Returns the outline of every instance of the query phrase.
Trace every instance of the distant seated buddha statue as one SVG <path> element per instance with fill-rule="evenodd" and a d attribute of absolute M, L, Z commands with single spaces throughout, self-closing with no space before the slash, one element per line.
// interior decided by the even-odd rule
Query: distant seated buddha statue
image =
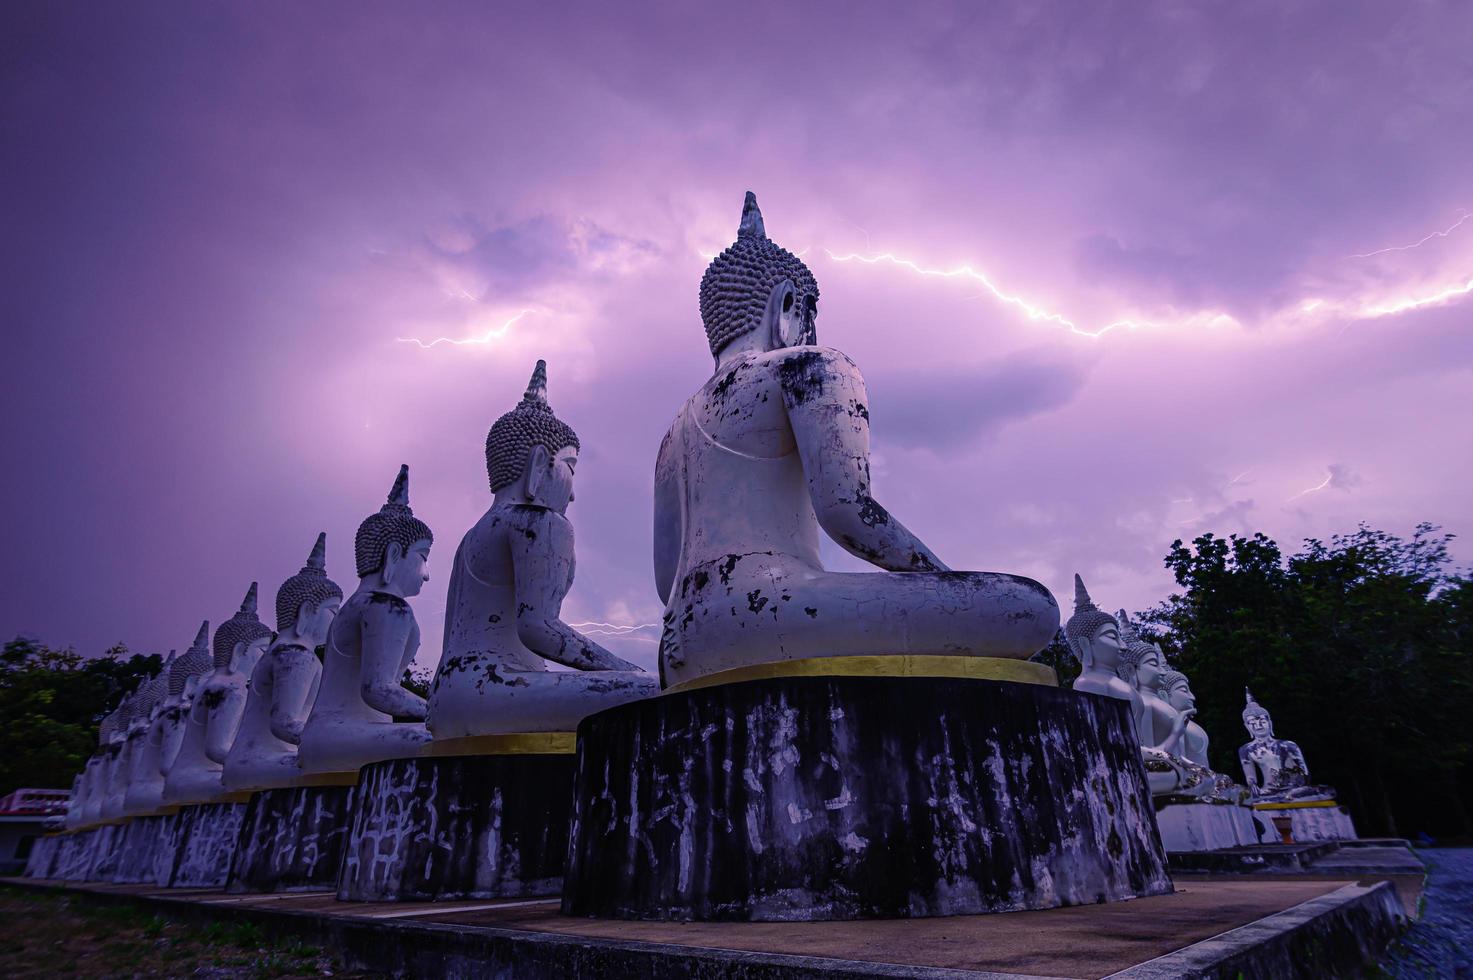
<path fill-rule="evenodd" d="M 1196 699 L 1186 675 L 1178 670 L 1168 670 L 1160 675 L 1159 688 L 1170 706 L 1183 715 L 1194 716 L 1196 709 Z M 1188 720 L 1181 744 L 1181 754 L 1190 761 L 1205 768 L 1210 768 L 1208 757 L 1209 737 L 1203 728 L 1193 720 Z"/>
<path fill-rule="evenodd" d="M 289 787 L 298 783 L 302 776 L 297 756 L 302 733 L 318 692 L 323 669 L 315 651 L 323 645 L 342 601 L 343 590 L 325 574 L 325 533 L 320 533 L 305 566 L 278 589 L 275 604 L 277 635 L 250 672 L 245 706 L 238 729 L 223 762 L 223 785 L 232 793 Z M 206 731 L 206 747 L 218 748 L 219 742 L 210 747 L 211 733 Z"/>
<path fill-rule="evenodd" d="M 328 633 L 320 689 L 301 736 L 299 761 L 304 773 L 347 773 L 374 761 L 415 756 L 431 738 L 423 723 L 426 701 L 403 686 L 403 678 L 419 647 L 420 631 L 407 598 L 418 595 L 428 578 L 426 567 L 433 538 L 430 527 L 414 516 L 409 504 L 408 466 L 402 465 L 384 506 L 361 523 L 355 538 L 355 557 L 359 586 L 342 606 Z"/>
<path fill-rule="evenodd" d="M 84 771 L 84 777 L 86 781 L 85 802 L 79 815 L 79 825 L 92 825 L 102 819 L 102 813 L 107 796 L 113 744 L 115 740 L 122 706 L 120 704 L 104 716 L 99 725 L 99 749 L 89 760 Z"/>
<path fill-rule="evenodd" d="M 184 735 L 187 712 L 200 675 L 210 667 L 207 645 L 209 625 L 207 621 L 202 624 L 193 644 L 183 657 L 176 657 L 172 651 L 162 673 L 166 680 L 164 696 L 157 708 L 149 731 L 147 747 L 134 771 L 127 795 L 127 808 L 132 815 L 144 815 L 165 805 L 166 777 L 177 758 Z"/>
<path fill-rule="evenodd" d="M 155 809 L 160 802 L 161 778 L 151 775 L 156 774 L 163 744 L 153 737 L 158 727 L 162 708 L 167 696 L 167 677 L 177 659 L 177 651 L 171 650 L 158 673 L 141 688 L 148 690 L 152 706 L 145 717 L 136 717 L 131 727 L 126 751 L 128 772 L 123 791 L 123 814 L 129 816 L 141 815 Z"/>
<path fill-rule="evenodd" d="M 857 655 L 913 655 L 1026 659 L 1051 639 L 1060 623 L 1057 603 L 1042 585 L 1024 577 L 988 572 L 953 572 L 875 498 L 870 469 L 870 400 L 859 367 L 838 349 L 816 345 L 818 287 L 813 275 L 799 258 L 768 239 L 754 194 L 747 193 L 736 242 L 712 261 L 700 285 L 700 310 L 715 368 L 712 377 L 682 405 L 660 448 L 655 472 L 654 563 L 657 588 L 665 607 L 659 666 L 666 686 L 714 673 L 778 661 Z M 880 568 L 882 572 L 840 573 L 825 570 L 819 555 L 819 528 L 846 551 Z"/>
<path fill-rule="evenodd" d="M 273 637 L 272 631 L 260 622 L 257 613 L 257 583 L 252 582 L 238 612 L 215 630 L 208 672 L 201 677 L 188 705 L 180 749 L 165 781 L 165 801 L 172 803 L 219 803 L 227 793 L 223 783 L 223 765 L 238 731 L 247 698 L 247 679 Z"/>
<path fill-rule="evenodd" d="M 466 534 L 456 552 L 450 577 L 442 655 L 429 699 L 429 726 L 437 742 L 474 736 L 574 730 L 583 717 L 598 710 L 657 693 L 657 679 L 617 657 L 561 620 L 561 605 L 573 583 L 575 563 L 573 527 L 567 517 L 580 445 L 574 430 L 556 417 L 547 400 L 546 363 L 539 360 L 521 402 L 493 424 L 486 439 L 486 463 L 494 502 Z M 548 671 L 548 661 L 574 669 Z"/>
<path fill-rule="evenodd" d="M 143 679 L 125 701 L 119 718 L 118 735 L 114 738 L 115 754 L 111 755 L 108 779 L 108 792 L 103 814 L 105 820 L 116 820 L 126 816 L 126 794 L 136 753 L 145 741 L 153 706 L 160 696 L 154 689 L 155 675 Z"/>
<path fill-rule="evenodd" d="M 1310 785 L 1308 767 L 1301 749 L 1295 742 L 1275 738 L 1270 713 L 1245 689 L 1246 706 L 1242 714 L 1244 725 L 1253 739 L 1239 748 L 1239 757 L 1245 779 L 1255 803 L 1334 800 L 1335 794 L 1331 787 Z"/>

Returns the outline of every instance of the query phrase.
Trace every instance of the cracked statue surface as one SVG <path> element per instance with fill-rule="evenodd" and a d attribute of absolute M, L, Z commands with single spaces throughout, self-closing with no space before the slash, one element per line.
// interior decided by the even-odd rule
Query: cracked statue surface
<path fill-rule="evenodd" d="M 500 734 L 572 731 L 587 714 L 656 693 L 657 679 L 616 656 L 563 621 L 560 608 L 575 579 L 574 529 L 567 516 L 581 444 L 573 430 L 556 416 L 548 401 L 546 362 L 538 360 L 522 400 L 491 426 L 484 449 L 493 504 L 465 535 L 457 549 L 449 582 L 442 657 L 430 693 L 428 725 L 436 740 Z M 549 661 L 572 670 L 549 671 Z"/>
<path fill-rule="evenodd" d="M 1027 658 L 1047 643 L 1059 627 L 1059 607 L 1047 589 L 1031 579 L 1002 573 L 951 571 L 932 550 L 883 507 L 873 495 L 869 458 L 870 401 L 860 370 L 842 351 L 817 345 L 818 285 L 803 261 L 768 239 L 754 194 L 747 193 L 736 242 L 712 261 L 700 285 L 700 310 L 716 372 L 681 408 L 660 448 L 655 473 L 654 568 L 664 611 L 659 665 L 665 687 L 715 672 L 775 661 L 834 656 L 921 655 Z M 825 570 L 819 557 L 819 528 L 847 551 L 881 568 L 881 572 L 839 573 Z"/>

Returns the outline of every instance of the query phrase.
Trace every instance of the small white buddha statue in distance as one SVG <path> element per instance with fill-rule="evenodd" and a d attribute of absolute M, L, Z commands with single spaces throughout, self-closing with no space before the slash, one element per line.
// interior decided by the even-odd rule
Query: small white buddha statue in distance
<path fill-rule="evenodd" d="M 521 403 L 494 423 L 486 439 L 486 460 L 493 504 L 461 540 L 450 575 L 442 656 L 430 694 L 428 726 L 437 740 L 509 733 L 572 731 L 583 717 L 598 710 L 657 693 L 657 679 L 616 656 L 561 620 L 561 606 L 575 578 L 574 528 L 567 517 L 581 442 L 571 428 L 556 416 L 548 403 L 546 362 L 538 360 Z M 549 672 L 548 661 L 574 669 Z"/>
<path fill-rule="evenodd" d="M 92 825 L 102 819 L 102 812 L 108 792 L 108 783 L 111 760 L 111 750 L 115 737 L 121 708 L 120 704 L 104 716 L 99 725 L 99 749 L 89 760 L 84 774 L 86 778 L 85 803 L 79 816 L 79 825 Z"/>
<path fill-rule="evenodd" d="M 151 676 L 141 680 L 139 685 L 124 702 L 124 707 L 119 719 L 119 737 L 115 737 L 116 755 L 112 758 L 109 773 L 109 787 L 103 815 L 106 820 L 116 820 L 126 815 L 126 796 L 136 752 L 145 741 L 152 709 L 158 698 L 153 689 L 155 677 Z"/>
<path fill-rule="evenodd" d="M 1271 714 L 1245 689 L 1246 704 L 1242 716 L 1244 724 L 1252 739 L 1238 750 L 1245 781 L 1255 803 L 1328 800 L 1335 799 L 1333 788 L 1309 784 L 1309 773 L 1303 752 L 1295 742 L 1274 737 Z"/>
<path fill-rule="evenodd" d="M 384 506 L 361 523 L 355 538 L 355 557 L 359 586 L 342 606 L 328 634 L 320 690 L 302 734 L 299 761 L 305 773 L 346 772 L 375 761 L 416 756 L 430 738 L 422 720 L 426 714 L 426 701 L 403 686 L 403 677 L 419 648 L 420 632 L 408 599 L 418 594 L 428 579 L 427 562 L 433 538 L 430 528 L 414 516 L 409 504 L 408 466 L 402 465 Z M 396 723 L 395 717 L 416 720 Z"/>
<path fill-rule="evenodd" d="M 200 677 L 187 709 L 183 737 L 177 757 L 166 774 L 165 801 L 177 803 L 215 803 L 227 794 L 222 781 L 223 764 L 234 741 L 245 707 L 248 676 L 275 634 L 259 620 L 257 613 L 257 583 L 252 582 L 238 612 L 215 630 L 209 673 Z"/>
<path fill-rule="evenodd" d="M 659 665 L 665 686 L 713 673 L 782 661 L 865 655 L 1028 658 L 1056 635 L 1059 608 L 1047 589 L 1031 579 L 1000 573 L 953 571 L 876 499 L 870 471 L 870 398 L 858 366 L 842 352 L 816 343 L 818 284 L 802 260 L 769 240 L 754 194 L 747 193 L 736 242 L 712 260 L 700 285 L 700 312 L 716 371 L 683 405 L 660 446 L 655 472 L 654 563 L 657 590 L 665 606 Z M 875 571 L 842 574 L 825 569 L 819 555 L 820 527 L 839 547 L 879 568 Z"/>
<path fill-rule="evenodd" d="M 166 776 L 176 757 L 184 734 L 184 717 L 199 674 L 210 664 L 206 648 L 209 625 L 207 620 L 201 626 L 193 644 L 182 658 L 171 652 L 160 675 L 163 686 L 163 697 L 155 710 L 148 734 L 146 746 L 135 763 L 126 797 L 127 810 L 132 815 L 143 815 L 156 810 L 166 802 L 164 798 Z"/>
<path fill-rule="evenodd" d="M 134 816 L 149 812 L 159 804 L 159 779 L 150 777 L 150 773 L 156 771 L 162 745 L 155 737 L 155 731 L 158 726 L 162 705 L 167 695 L 167 676 L 177 659 L 177 651 L 172 650 L 165 659 L 160 671 L 141 687 L 140 691 L 147 690 L 153 704 L 146 717 L 136 717 L 131 727 L 125 752 L 127 759 L 127 776 L 123 790 L 123 815 Z"/>
<path fill-rule="evenodd" d="M 223 785 L 231 792 L 257 791 L 292 786 L 303 776 L 296 757 L 303 730 L 317 695 L 323 669 L 315 651 L 324 644 L 343 597 L 342 589 L 325 574 L 325 533 L 320 533 L 304 568 L 281 585 L 276 596 L 277 636 L 250 672 L 247 699 L 238 731 L 224 760 Z"/>

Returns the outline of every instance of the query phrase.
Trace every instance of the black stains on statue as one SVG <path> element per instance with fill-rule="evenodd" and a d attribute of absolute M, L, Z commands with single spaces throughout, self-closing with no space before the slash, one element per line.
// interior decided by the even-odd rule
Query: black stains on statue
<path fill-rule="evenodd" d="M 694 572 L 690 580 L 697 593 L 701 592 L 709 584 L 710 576 L 703 568 Z"/>
<path fill-rule="evenodd" d="M 517 612 L 518 618 L 527 611 L 536 608 L 530 604 L 523 602 L 518 602 Z"/>
<path fill-rule="evenodd" d="M 523 532 L 527 540 L 534 541 L 537 539 L 537 534 L 532 528 L 525 528 Z"/>
<path fill-rule="evenodd" d="M 499 614 L 492 613 L 488 618 L 488 623 L 495 624 L 500 622 L 501 618 Z"/>
<path fill-rule="evenodd" d="M 853 414 L 861 418 L 866 422 L 870 422 L 870 416 L 866 405 L 855 401 L 853 409 Z"/>
<path fill-rule="evenodd" d="M 738 365 L 729 371 L 712 389 L 712 398 L 717 401 L 724 401 L 737 378 L 743 365 Z"/>
<path fill-rule="evenodd" d="M 1171 887 L 1127 703 L 1042 685 L 941 678 L 795 677 L 753 681 L 675 693 L 598 712 L 580 722 L 572 839 L 562 894 L 564 914 L 638 919 L 788 921 L 967 914 L 1081 904 L 1168 893 Z M 1115 775 L 1102 786 L 1092 778 L 1101 770 Z"/>
<path fill-rule="evenodd" d="M 881 525 L 889 524 L 891 520 L 890 516 L 885 508 L 867 494 L 860 494 L 857 501 L 859 509 L 859 517 L 862 523 L 871 528 Z"/>
<path fill-rule="evenodd" d="M 721 561 L 717 567 L 718 574 L 723 585 L 729 585 L 730 581 L 730 575 L 740 560 L 742 556 L 735 554 L 728 554 Z"/>
<path fill-rule="evenodd" d="M 850 535 L 842 535 L 842 543 L 850 552 L 878 565 L 883 557 L 882 553 Z"/>
<path fill-rule="evenodd" d="M 779 381 L 789 405 L 799 406 L 814 398 L 822 395 L 826 376 L 824 355 L 817 351 L 805 351 L 788 357 L 782 361 L 779 367 Z"/>
<path fill-rule="evenodd" d="M 818 609 L 814 607 L 805 607 L 804 612 L 811 618 L 816 619 L 818 616 Z"/>
<path fill-rule="evenodd" d="M 224 702 L 226 695 L 225 691 L 218 689 L 210 689 L 205 692 L 203 696 L 203 702 L 206 708 L 212 711 L 217 708 Z"/>
<path fill-rule="evenodd" d="M 385 606 L 392 611 L 401 615 L 410 614 L 410 606 L 404 598 L 387 592 L 375 591 L 370 593 L 368 601 L 371 605 L 380 606 Z"/>
<path fill-rule="evenodd" d="M 768 599 L 761 595 L 761 589 L 751 591 L 747 595 L 749 610 L 755 613 L 759 613 L 768 604 Z"/>

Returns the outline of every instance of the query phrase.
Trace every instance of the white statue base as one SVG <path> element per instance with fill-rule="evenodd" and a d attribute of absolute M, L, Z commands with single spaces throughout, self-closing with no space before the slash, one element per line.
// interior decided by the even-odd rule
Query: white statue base
<path fill-rule="evenodd" d="M 1290 821 L 1289 834 L 1294 843 L 1357 839 L 1357 833 L 1348 811 L 1333 800 L 1299 802 L 1254 804 L 1253 809 L 1261 827 L 1260 843 L 1283 843 L 1282 834 L 1274 819 L 1288 817 Z"/>
<path fill-rule="evenodd" d="M 1155 814 L 1164 847 L 1168 853 L 1207 851 L 1259 844 L 1260 836 L 1252 808 L 1233 804 L 1192 803 L 1168 804 Z"/>

